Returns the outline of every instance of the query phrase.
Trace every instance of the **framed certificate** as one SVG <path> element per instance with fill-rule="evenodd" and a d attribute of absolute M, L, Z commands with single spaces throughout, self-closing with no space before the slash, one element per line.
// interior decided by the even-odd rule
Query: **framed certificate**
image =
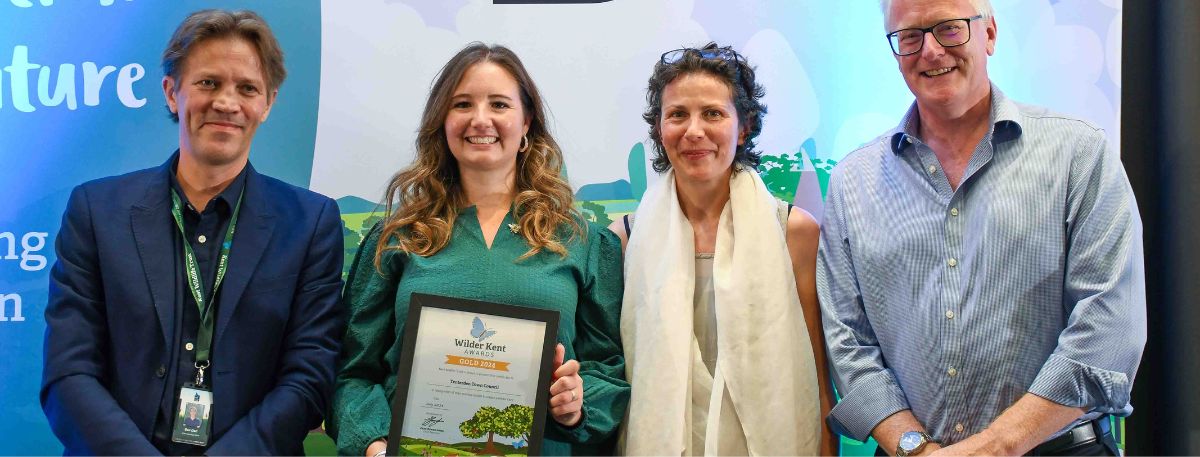
<path fill-rule="evenodd" d="M 547 413 L 550 382 L 559 316 L 555 311 L 414 293 L 411 298 L 398 370 L 387 449 L 388 456 L 407 455 L 437 456 L 450 455 L 539 455 Z"/>

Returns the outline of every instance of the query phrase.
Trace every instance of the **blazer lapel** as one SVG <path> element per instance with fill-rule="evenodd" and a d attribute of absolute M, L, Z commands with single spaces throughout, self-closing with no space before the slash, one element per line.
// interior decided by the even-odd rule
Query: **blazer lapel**
<path fill-rule="evenodd" d="M 275 221 L 269 207 L 266 192 L 266 181 L 247 163 L 248 171 L 243 205 L 238 216 L 238 223 L 231 248 L 229 264 L 219 295 L 216 329 L 214 337 L 214 348 L 224 334 L 247 286 L 253 276 L 271 238 Z"/>
<path fill-rule="evenodd" d="M 131 227 L 138 253 L 151 294 L 152 304 L 156 309 L 160 324 L 164 347 L 169 347 L 169 335 L 173 334 L 175 314 L 176 294 L 175 257 L 170 254 L 174 249 L 171 230 L 174 226 L 170 224 L 169 191 L 168 175 L 175 156 L 174 154 L 148 182 L 143 199 L 131 206 Z"/>

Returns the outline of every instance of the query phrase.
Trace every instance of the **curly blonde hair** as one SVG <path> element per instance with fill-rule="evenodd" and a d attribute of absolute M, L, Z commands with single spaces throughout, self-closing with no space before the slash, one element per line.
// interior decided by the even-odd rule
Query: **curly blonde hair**
<path fill-rule="evenodd" d="M 498 45 L 488 46 L 475 41 L 459 52 L 439 71 L 425 106 L 416 142 L 416 159 L 410 166 L 398 172 L 391 178 L 385 194 L 386 214 L 376 251 L 376 267 L 385 251 L 395 250 L 423 256 L 433 256 L 448 244 L 459 209 L 468 205 L 461 185 L 457 162 L 450 151 L 444 127 L 454 91 L 469 68 L 482 62 L 491 62 L 505 69 L 519 84 L 522 107 L 530 120 L 526 150 L 517 154 L 516 193 L 514 200 L 514 218 L 518 219 L 519 233 L 531 247 L 519 260 L 523 260 L 544 250 L 567 256 L 566 242 L 585 233 L 579 221 L 582 216 L 574 206 L 572 189 L 562 175 L 563 161 L 561 149 L 550 134 L 546 124 L 546 111 L 540 94 L 519 58 L 508 48 Z"/>

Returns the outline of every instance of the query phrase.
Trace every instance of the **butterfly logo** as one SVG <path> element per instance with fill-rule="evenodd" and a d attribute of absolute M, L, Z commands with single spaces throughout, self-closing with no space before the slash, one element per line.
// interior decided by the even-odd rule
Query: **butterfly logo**
<path fill-rule="evenodd" d="M 494 335 L 497 331 L 486 328 L 483 322 L 479 317 L 474 317 L 471 333 L 472 337 L 476 338 L 480 342 Z"/>

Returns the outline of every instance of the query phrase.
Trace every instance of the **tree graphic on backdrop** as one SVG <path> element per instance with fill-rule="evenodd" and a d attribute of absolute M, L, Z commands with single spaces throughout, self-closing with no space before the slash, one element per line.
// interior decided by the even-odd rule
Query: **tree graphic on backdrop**
<path fill-rule="evenodd" d="M 359 230 L 360 233 L 365 237 L 375 225 L 383 219 L 382 216 L 376 215 L 374 214 L 364 219 Z"/>
<path fill-rule="evenodd" d="M 609 217 L 604 206 L 598 203 L 590 201 L 581 201 L 581 207 L 585 214 L 590 213 L 592 216 L 590 220 L 601 226 L 607 226 L 613 222 Z"/>
<path fill-rule="evenodd" d="M 348 274 L 354 257 L 362 238 L 358 232 L 348 228 L 344 219 L 342 219 L 342 231 L 344 243 L 343 258 L 348 260 L 343 263 L 343 272 L 342 270 L 343 280 Z"/>
<path fill-rule="evenodd" d="M 472 418 L 460 424 L 459 429 L 463 436 L 473 439 L 481 438 L 485 433 L 488 437 L 485 446 L 480 454 L 495 455 L 499 453 L 494 444 L 494 435 L 527 441 L 533 422 L 533 411 L 531 407 L 512 404 L 502 410 L 488 406 L 481 407 Z"/>
<path fill-rule="evenodd" d="M 801 158 L 800 153 L 793 154 L 785 154 L 778 156 L 762 154 L 758 170 L 760 175 L 769 191 L 778 198 L 791 203 L 795 198 L 799 178 L 801 174 Z"/>
<path fill-rule="evenodd" d="M 647 185 L 646 172 L 646 158 L 645 149 L 643 143 L 637 142 L 632 147 L 628 155 L 627 162 L 627 170 L 629 175 L 631 191 L 633 199 L 640 201 L 646 190 Z"/>

